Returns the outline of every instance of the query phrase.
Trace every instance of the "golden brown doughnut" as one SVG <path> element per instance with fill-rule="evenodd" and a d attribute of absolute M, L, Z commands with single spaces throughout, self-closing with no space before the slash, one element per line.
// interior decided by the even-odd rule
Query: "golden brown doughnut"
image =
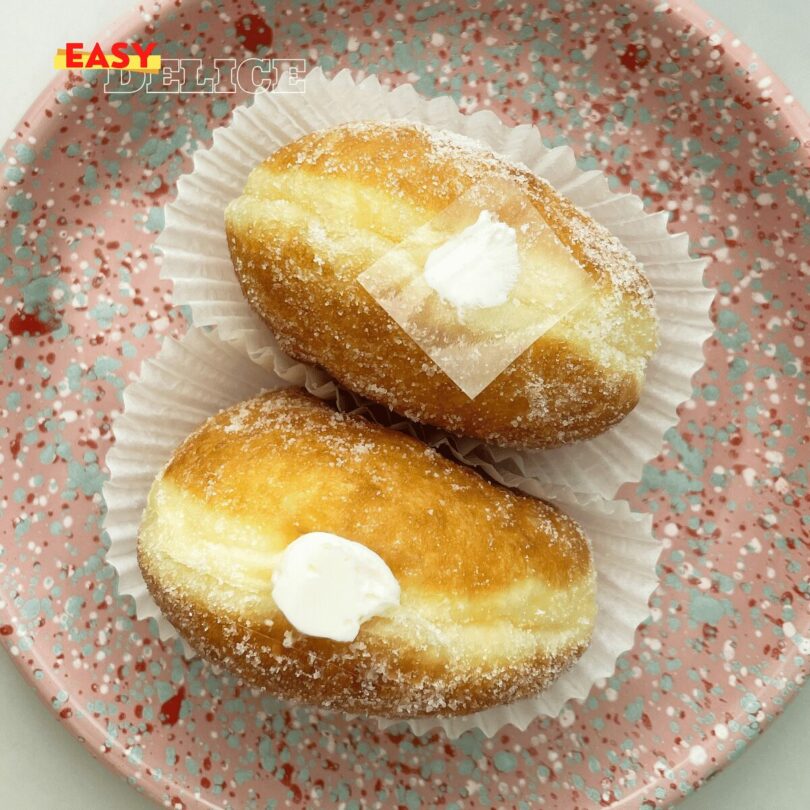
<path fill-rule="evenodd" d="M 407 435 L 334 410 L 303 392 L 291 389 L 264 394 L 214 416 L 182 444 L 153 484 L 139 534 L 138 560 L 149 590 L 169 620 L 200 654 L 281 697 L 328 708 L 393 717 L 470 713 L 540 692 L 579 657 L 589 643 L 595 616 L 595 575 L 589 546 L 578 525 L 551 505 L 497 486 Z M 302 635 L 288 622 L 271 597 L 271 575 L 279 554 L 297 537 L 311 531 L 331 532 L 361 543 L 383 557 L 401 586 L 401 605 L 364 623 L 354 643 Z"/>
<path fill-rule="evenodd" d="M 419 422 L 496 444 L 530 448 L 552 447 L 598 435 L 627 415 L 639 400 L 647 361 L 657 345 L 657 328 L 651 288 L 635 258 L 607 230 L 526 169 L 499 158 L 458 136 L 408 123 L 357 122 L 306 135 L 278 150 L 253 170 L 242 195 L 226 208 L 227 238 L 236 273 L 247 300 L 274 333 L 284 351 L 296 359 L 323 367 L 342 385 Z M 594 283 L 597 291 L 554 325 L 474 399 L 470 399 L 443 373 L 356 280 L 385 252 L 439 214 L 475 184 L 487 182 L 488 177 L 518 182 L 537 210 Z"/>

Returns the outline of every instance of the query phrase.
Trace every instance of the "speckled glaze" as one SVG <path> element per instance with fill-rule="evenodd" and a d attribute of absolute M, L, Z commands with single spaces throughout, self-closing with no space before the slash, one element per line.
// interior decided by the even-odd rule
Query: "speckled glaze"
<path fill-rule="evenodd" d="M 664 551 L 650 619 L 612 677 L 554 721 L 537 721 L 523 734 L 508 728 L 491 740 L 470 732 L 454 743 L 439 732 L 422 738 L 287 705 L 255 693 L 155 639 L 153 626 L 135 620 L 104 559 L 100 490 L 122 388 L 164 337 L 186 329 L 150 250 L 176 180 L 190 165 L 189 156 L 228 115 L 240 96 L 105 96 L 100 90 L 101 73 L 64 74 L 39 98 L 4 149 L 2 355 L 0 378 L 3 546 L 0 552 L 0 639 L 55 711 L 98 756 L 164 805 L 177 808 L 386 807 L 654 808 L 673 802 L 730 759 L 782 709 L 810 665 L 808 447 L 808 409 L 802 373 L 808 359 L 808 120 L 753 55 L 691 4 L 570 2 L 503 4 L 281 4 L 220 1 L 161 4 L 122 23 L 115 39 L 139 36 L 158 41 L 162 56 L 253 54 L 305 58 L 329 72 L 340 67 L 375 71 L 392 83 L 410 81 L 426 96 L 449 92 L 468 110 L 483 104 L 511 121 L 534 121 L 551 143 L 570 141 L 584 165 L 603 168 L 692 237 L 695 253 L 711 257 L 706 283 L 717 289 L 716 333 L 706 346 L 707 364 L 694 380 L 694 393 L 640 481 L 622 490 L 637 509 L 652 511 Z"/>

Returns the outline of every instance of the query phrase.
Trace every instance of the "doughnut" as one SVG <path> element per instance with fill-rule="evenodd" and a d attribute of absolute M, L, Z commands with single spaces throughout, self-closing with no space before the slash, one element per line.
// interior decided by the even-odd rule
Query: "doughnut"
<path fill-rule="evenodd" d="M 280 148 L 252 171 L 242 194 L 226 207 L 225 221 L 228 244 L 237 279 L 250 306 L 268 326 L 282 350 L 296 360 L 322 367 L 341 385 L 412 420 L 493 444 L 521 448 L 550 448 L 597 436 L 625 417 L 638 402 L 649 357 L 658 345 L 658 332 L 652 290 L 636 259 L 603 227 L 525 167 L 504 160 L 464 137 L 411 123 L 355 122 L 306 135 Z M 567 263 L 576 265 L 593 290 L 542 334 L 475 397 L 467 396 L 363 286 L 357 278 L 390 250 L 438 216 L 474 186 L 498 181 L 519 189 L 552 232 L 561 253 L 535 256 L 538 266 L 545 261 L 555 273 Z M 527 304 L 526 316 L 531 322 L 533 305 Z M 439 334 L 452 328 L 437 322 Z"/>
<path fill-rule="evenodd" d="M 267 392 L 213 416 L 179 446 L 152 485 L 137 541 L 138 562 L 149 591 L 167 618 L 198 654 L 279 697 L 322 708 L 395 718 L 472 713 L 539 693 L 575 662 L 588 646 L 595 621 L 595 575 L 590 546 L 578 525 L 554 506 L 497 485 L 409 435 L 342 412 L 298 389 Z M 306 584 L 307 571 L 287 558 L 316 535 L 338 536 L 380 562 L 397 586 L 385 609 L 363 619 L 353 633 L 337 641 L 291 622 L 276 584 L 283 560 L 299 579 L 287 579 L 286 601 Z M 323 620 L 334 609 L 328 577 L 313 610 Z"/>

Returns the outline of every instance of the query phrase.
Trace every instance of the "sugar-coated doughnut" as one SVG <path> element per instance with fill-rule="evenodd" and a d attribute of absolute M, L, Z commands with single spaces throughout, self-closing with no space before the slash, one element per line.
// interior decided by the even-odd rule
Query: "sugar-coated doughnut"
<path fill-rule="evenodd" d="M 139 534 L 138 561 L 152 596 L 170 621 L 200 654 L 281 697 L 328 708 L 393 717 L 465 714 L 541 692 L 588 647 L 595 619 L 595 575 L 589 545 L 577 523 L 549 504 L 502 488 L 406 434 L 371 423 L 361 416 L 341 414 L 302 391 L 290 389 L 263 394 L 212 417 L 180 446 L 152 486 Z M 399 605 L 364 622 L 353 642 L 335 641 L 298 632 L 274 602 L 271 582 L 281 554 L 297 539 L 311 532 L 329 532 L 363 545 L 383 559 L 400 586 Z"/>
<path fill-rule="evenodd" d="M 307 135 L 279 149 L 253 170 L 242 195 L 226 208 L 226 232 L 235 271 L 248 302 L 272 330 L 282 349 L 295 359 L 324 367 L 340 384 L 411 419 L 495 444 L 529 448 L 553 447 L 596 436 L 625 417 L 639 400 L 647 361 L 657 345 L 657 325 L 651 288 L 636 259 L 605 229 L 528 169 L 501 159 L 468 139 L 419 125 L 404 123 L 356 122 Z M 433 362 L 358 282 L 358 276 L 389 250 L 445 210 L 473 186 L 493 179 L 512 182 L 531 198 L 532 204 L 594 285 L 596 292 L 565 315 L 472 400 Z"/>

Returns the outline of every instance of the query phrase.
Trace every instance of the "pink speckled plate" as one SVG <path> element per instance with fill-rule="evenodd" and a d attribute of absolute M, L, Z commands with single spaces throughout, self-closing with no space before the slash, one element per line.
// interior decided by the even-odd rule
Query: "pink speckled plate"
<path fill-rule="evenodd" d="M 467 109 L 487 105 L 510 121 L 534 121 L 550 142 L 569 141 L 585 165 L 602 167 L 691 235 L 695 254 L 711 257 L 706 283 L 718 290 L 715 331 L 689 401 L 640 481 L 623 490 L 636 508 L 652 512 L 662 545 L 661 582 L 633 651 L 620 659 L 615 675 L 555 721 L 537 721 L 524 733 L 508 728 L 491 740 L 470 732 L 454 743 L 439 733 L 419 738 L 281 703 L 249 691 L 156 640 L 153 627 L 133 619 L 131 602 L 117 596 L 113 571 L 105 565 L 100 490 L 122 388 L 163 337 L 186 329 L 150 250 L 177 179 L 190 165 L 190 155 L 227 116 L 241 95 L 104 95 L 98 74 L 60 74 L 34 105 L 4 149 L 3 285 L 0 378 L 3 546 L 0 555 L 0 638 L 45 699 L 94 753 L 166 806 L 189 808 L 348 807 L 658 807 L 671 803 L 729 760 L 778 713 L 804 677 L 810 658 L 810 596 L 807 399 L 802 375 L 808 363 L 808 119 L 747 49 L 719 30 L 693 4 L 585 2 L 469 6 L 284 4 L 164 2 L 151 16 L 127 18 L 115 37 L 157 40 L 163 57 L 246 55 L 304 58 L 329 72 L 344 67 L 414 84 L 425 96 L 452 92 Z"/>

